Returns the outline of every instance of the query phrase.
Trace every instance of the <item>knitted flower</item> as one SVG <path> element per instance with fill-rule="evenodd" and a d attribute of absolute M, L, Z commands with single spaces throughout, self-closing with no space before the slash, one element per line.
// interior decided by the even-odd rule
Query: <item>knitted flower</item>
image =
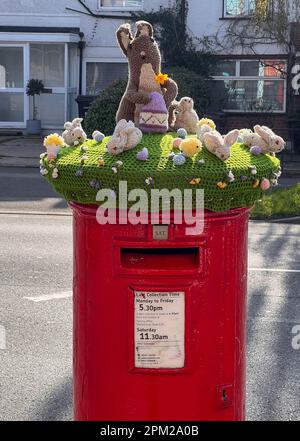
<path fill-rule="evenodd" d="M 46 148 L 50 146 L 64 147 L 64 139 L 56 133 L 52 134 L 51 134 L 44 138 L 44 145 Z"/>
<path fill-rule="evenodd" d="M 198 127 L 203 127 L 201 126 L 207 125 L 213 130 L 217 129 L 216 128 L 216 126 L 213 120 L 206 118 L 202 118 L 198 123 Z"/>
<path fill-rule="evenodd" d="M 169 78 L 167 74 L 159 73 L 155 78 L 155 79 L 160 85 L 164 85 L 165 83 L 166 82 L 167 82 Z"/>

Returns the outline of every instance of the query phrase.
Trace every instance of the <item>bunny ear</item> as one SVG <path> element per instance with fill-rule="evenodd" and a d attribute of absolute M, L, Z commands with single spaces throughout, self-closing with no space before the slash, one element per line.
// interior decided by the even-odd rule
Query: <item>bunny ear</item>
<path fill-rule="evenodd" d="M 220 134 L 217 132 L 205 132 L 203 136 L 204 143 L 209 145 L 210 146 L 221 146 L 220 139 Z"/>
<path fill-rule="evenodd" d="M 224 137 L 224 141 L 226 145 L 230 146 L 234 144 L 236 142 L 239 135 L 239 130 L 236 129 L 231 131 Z"/>
<path fill-rule="evenodd" d="M 151 38 L 153 38 L 153 29 L 152 25 L 148 22 L 144 21 L 139 21 L 137 22 L 136 23 L 137 31 L 135 37 L 136 38 L 137 38 L 142 35 L 147 36 L 148 36 Z"/>
<path fill-rule="evenodd" d="M 257 124 L 254 128 L 255 132 L 256 133 L 267 143 L 269 143 L 270 139 L 270 134 L 265 128 L 258 125 Z"/>
<path fill-rule="evenodd" d="M 121 49 L 125 55 L 126 57 L 127 53 L 128 47 L 133 38 L 131 30 L 131 25 L 128 23 L 121 25 L 117 31 L 116 36 L 117 36 L 117 40 Z"/>
<path fill-rule="evenodd" d="M 83 120 L 83 118 L 75 118 L 72 122 L 73 127 L 75 127 L 80 126 Z"/>
<path fill-rule="evenodd" d="M 72 128 L 73 126 L 71 122 L 67 122 L 64 124 L 64 128 L 67 130 L 73 129 Z"/>

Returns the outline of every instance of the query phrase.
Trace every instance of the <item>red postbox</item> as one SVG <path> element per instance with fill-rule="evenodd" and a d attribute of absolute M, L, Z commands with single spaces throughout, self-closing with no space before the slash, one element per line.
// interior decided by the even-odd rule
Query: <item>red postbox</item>
<path fill-rule="evenodd" d="M 151 225 L 98 225 L 96 218 L 97 207 L 71 204 L 74 212 L 74 392 L 75 420 L 121 421 L 243 420 L 245 416 L 245 343 L 247 272 L 247 247 L 248 209 L 236 209 L 221 213 L 205 212 L 204 232 L 198 236 L 186 236 L 186 225 L 155 226 Z"/>

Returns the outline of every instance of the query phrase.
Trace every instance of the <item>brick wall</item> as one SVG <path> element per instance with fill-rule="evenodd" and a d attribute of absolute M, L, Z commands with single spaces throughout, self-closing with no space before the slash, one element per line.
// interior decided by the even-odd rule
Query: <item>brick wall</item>
<path fill-rule="evenodd" d="M 225 132 L 229 131 L 236 128 L 240 129 L 243 128 L 252 128 L 256 124 L 268 126 L 281 136 L 288 140 L 290 138 L 289 134 L 288 121 L 286 115 L 278 114 L 233 114 L 226 113 L 223 117 L 222 123 Z"/>

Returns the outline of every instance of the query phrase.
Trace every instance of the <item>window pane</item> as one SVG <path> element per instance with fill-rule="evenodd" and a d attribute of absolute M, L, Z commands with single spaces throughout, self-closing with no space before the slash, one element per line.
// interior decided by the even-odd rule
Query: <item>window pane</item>
<path fill-rule="evenodd" d="M 142 7 L 142 0 L 101 0 L 100 3 L 102 7 L 124 7 L 128 8 L 132 7 L 133 8 Z"/>
<path fill-rule="evenodd" d="M 41 119 L 43 126 L 48 125 L 59 126 L 63 126 L 65 119 L 65 94 L 42 94 L 36 97 L 36 105 L 38 109 L 38 119 Z M 32 98 L 30 101 L 30 115 L 32 118 Z"/>
<path fill-rule="evenodd" d="M 236 76 L 236 61 L 232 60 L 224 60 L 226 61 L 221 61 L 216 64 L 216 66 L 214 66 L 214 70 L 213 75 L 216 76 Z"/>
<path fill-rule="evenodd" d="M 0 121 L 5 122 L 24 122 L 24 93 L 8 92 L 0 92 Z"/>
<path fill-rule="evenodd" d="M 230 16 L 250 15 L 254 12 L 255 8 L 255 0 L 224 0 L 225 2 L 225 15 Z"/>
<path fill-rule="evenodd" d="M 65 49 L 64 44 L 34 44 L 30 46 L 30 78 L 41 79 L 46 87 L 64 87 L 65 58 Z"/>
<path fill-rule="evenodd" d="M 23 88 L 24 86 L 23 59 L 23 48 L 11 47 L 0 47 L 0 88 Z"/>
<path fill-rule="evenodd" d="M 284 111 L 284 80 L 230 80 L 224 81 L 227 97 L 227 101 L 224 107 L 224 110 L 237 110 L 247 112 L 261 112 Z"/>
<path fill-rule="evenodd" d="M 86 67 L 87 69 L 87 76 L 86 80 L 87 86 L 87 95 L 96 95 L 109 86 L 118 80 L 122 79 L 126 79 L 128 75 L 128 67 L 127 63 L 106 63 L 88 62 Z"/>
<path fill-rule="evenodd" d="M 241 76 L 256 76 L 256 77 L 260 76 L 280 78 L 284 76 L 286 72 L 286 65 L 284 61 L 280 60 L 261 60 L 263 61 L 255 60 L 245 61 L 240 61 L 240 72 Z"/>

